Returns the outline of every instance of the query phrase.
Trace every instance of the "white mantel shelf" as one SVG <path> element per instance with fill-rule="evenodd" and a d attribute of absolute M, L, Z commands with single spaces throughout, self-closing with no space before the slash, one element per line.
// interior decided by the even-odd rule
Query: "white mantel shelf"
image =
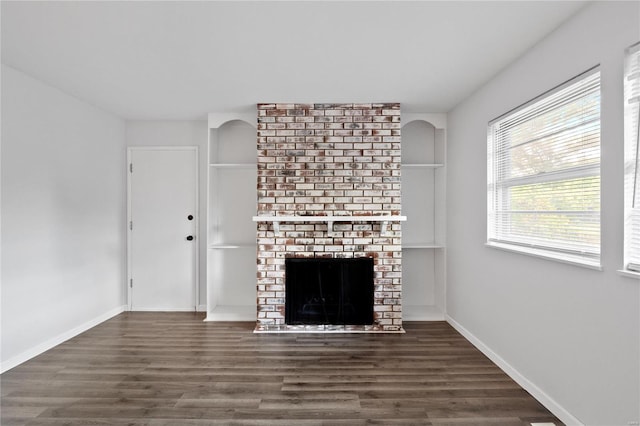
<path fill-rule="evenodd" d="M 253 222 L 272 222 L 275 234 L 280 234 L 280 223 L 285 222 L 327 222 L 328 235 L 333 236 L 333 224 L 336 222 L 381 222 L 381 235 L 386 235 L 389 222 L 399 222 L 408 220 L 406 216 L 395 215 L 379 216 L 354 215 L 350 216 L 346 215 L 336 216 L 326 215 L 328 216 L 253 216 Z"/>

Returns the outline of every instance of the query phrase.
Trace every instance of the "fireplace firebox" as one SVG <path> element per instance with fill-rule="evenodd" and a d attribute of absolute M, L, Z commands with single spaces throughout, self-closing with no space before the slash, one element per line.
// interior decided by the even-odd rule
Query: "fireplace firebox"
<path fill-rule="evenodd" d="M 286 258 L 285 263 L 286 274 L 285 301 L 285 322 L 289 325 L 373 325 L 373 314 L 374 292 L 373 275 L 373 258 L 363 257 L 361 258 Z"/>

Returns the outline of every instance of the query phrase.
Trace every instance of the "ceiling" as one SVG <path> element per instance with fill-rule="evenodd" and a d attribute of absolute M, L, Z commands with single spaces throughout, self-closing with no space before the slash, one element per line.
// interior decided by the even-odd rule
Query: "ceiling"
<path fill-rule="evenodd" d="M 584 6 L 583 1 L 458 1 L 448 2 L 414 1 L 259 1 L 55 2 L 1 2 L 2 62 L 125 119 L 205 119 L 208 112 L 247 112 L 260 102 L 401 102 L 404 112 L 447 112 Z"/>

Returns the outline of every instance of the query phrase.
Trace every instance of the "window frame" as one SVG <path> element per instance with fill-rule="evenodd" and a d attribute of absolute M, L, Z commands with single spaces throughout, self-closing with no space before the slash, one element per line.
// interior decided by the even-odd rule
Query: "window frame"
<path fill-rule="evenodd" d="M 602 187 L 601 174 L 602 147 L 601 142 L 601 117 L 602 109 L 601 98 L 602 97 L 600 67 L 597 65 L 557 86 L 493 119 L 487 125 L 487 247 L 516 252 L 570 264 L 574 264 L 602 271 L 601 262 L 602 233 L 601 200 Z M 518 120 L 527 115 L 527 109 L 535 111 L 536 107 L 547 105 L 563 90 L 595 78 L 596 73 L 598 94 L 597 113 L 597 163 L 581 166 L 567 167 L 563 169 L 544 172 L 538 175 L 525 175 L 521 177 L 505 177 L 513 171 L 512 166 L 504 159 L 508 159 L 507 149 L 513 149 L 513 146 L 504 146 L 496 135 L 498 125 L 507 123 L 511 120 Z M 598 211 L 590 211 L 597 220 L 598 240 L 596 245 L 592 243 L 596 250 L 580 250 L 575 242 L 564 245 L 543 236 L 534 236 L 520 237 L 503 229 L 509 229 L 508 222 L 512 211 L 507 188 L 557 182 L 558 184 L 567 183 L 572 179 L 591 178 L 598 179 L 597 187 Z M 542 116 L 550 110 L 544 109 L 533 114 L 522 121 L 529 122 L 533 118 Z M 567 121 L 562 121 L 561 132 L 571 128 Z M 569 93 L 557 98 L 561 100 L 570 99 Z M 567 153 L 573 152 L 570 148 L 566 148 Z M 540 210 L 547 213 L 555 210 Z M 505 215 L 501 220 L 498 215 Z M 587 135 L 586 131 L 579 135 Z M 502 203 L 502 208 L 497 207 Z"/>
<path fill-rule="evenodd" d="M 640 225 L 633 226 L 633 218 L 638 216 L 640 208 L 635 206 L 640 200 L 637 199 L 640 192 L 637 187 L 640 183 L 640 89 L 637 89 L 636 97 L 632 97 L 632 77 L 640 82 L 640 41 L 625 49 L 623 79 L 624 92 L 623 97 L 624 125 L 624 241 L 623 264 L 622 272 L 636 277 L 640 277 Z M 631 65 L 634 55 L 636 55 L 635 64 Z"/>

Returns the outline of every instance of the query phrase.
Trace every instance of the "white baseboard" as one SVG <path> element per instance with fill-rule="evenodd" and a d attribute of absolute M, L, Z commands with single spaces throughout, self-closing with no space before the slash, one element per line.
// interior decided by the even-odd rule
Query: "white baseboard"
<path fill-rule="evenodd" d="M 130 310 L 127 306 L 126 310 L 130 312 L 154 312 L 158 313 L 167 312 L 189 312 L 194 313 L 194 307 L 188 308 L 181 308 L 165 307 L 143 308 L 137 308 Z M 197 306 L 196 309 L 197 312 Z"/>
<path fill-rule="evenodd" d="M 193 309 L 189 308 L 185 309 L 167 308 L 136 308 L 133 312 L 193 312 Z M 195 310 L 197 312 L 207 312 L 207 305 L 196 305 Z M 128 311 L 129 309 L 127 306 L 126 310 Z"/>
<path fill-rule="evenodd" d="M 582 422 L 572 415 L 558 403 L 528 379 L 520 373 L 506 361 L 494 352 L 479 339 L 447 314 L 445 314 L 445 320 L 501 369 L 517 383 L 528 392 L 557 417 L 567 425 L 583 426 Z"/>
<path fill-rule="evenodd" d="M 54 347 L 115 316 L 125 311 L 128 308 L 124 305 L 113 309 L 91 320 L 84 323 L 45 342 L 23 352 L 5 361 L 0 364 L 0 373 L 3 373 L 29 360 Z"/>

